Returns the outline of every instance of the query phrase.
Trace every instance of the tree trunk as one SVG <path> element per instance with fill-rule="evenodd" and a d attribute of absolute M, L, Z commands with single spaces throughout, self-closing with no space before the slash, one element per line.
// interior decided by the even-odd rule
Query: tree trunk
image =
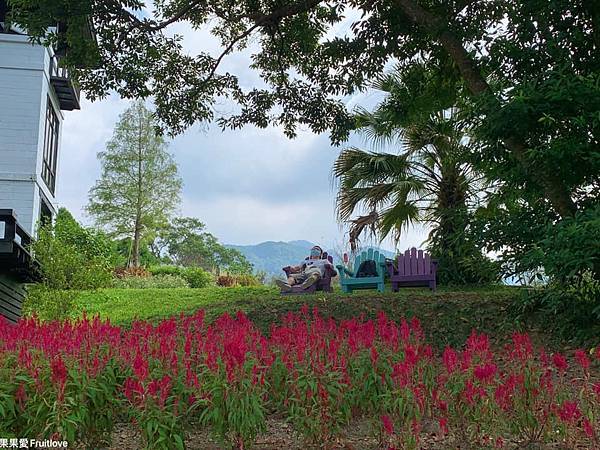
<path fill-rule="evenodd" d="M 413 0 L 395 0 L 402 10 L 413 22 L 422 27 L 443 46 L 457 66 L 460 73 L 472 94 L 477 96 L 492 91 L 489 85 L 457 36 L 452 33 L 441 18 L 430 13 Z M 529 162 L 526 155 L 527 147 L 525 143 L 515 136 L 503 136 L 502 141 L 507 149 L 511 151 L 515 158 L 527 172 L 531 173 L 535 181 L 543 188 L 545 196 L 551 203 L 555 209 L 562 217 L 573 216 L 577 210 L 577 206 L 573 201 L 567 188 L 562 180 L 553 174 L 536 170 Z M 500 102 L 496 100 L 495 107 L 499 109 L 501 107 Z"/>
<path fill-rule="evenodd" d="M 140 248 L 141 232 L 139 223 L 136 219 L 135 231 L 134 232 L 133 242 L 132 257 L 131 266 L 136 268 L 140 267 Z"/>
<path fill-rule="evenodd" d="M 132 260 L 132 266 L 138 268 L 140 265 L 140 246 L 142 225 L 141 221 L 142 215 L 143 176 L 142 172 L 143 168 L 142 166 L 143 160 L 143 148 L 142 133 L 143 123 L 142 112 L 138 111 L 138 149 L 137 160 L 138 164 L 137 183 L 137 195 L 136 214 L 134 228 Z"/>

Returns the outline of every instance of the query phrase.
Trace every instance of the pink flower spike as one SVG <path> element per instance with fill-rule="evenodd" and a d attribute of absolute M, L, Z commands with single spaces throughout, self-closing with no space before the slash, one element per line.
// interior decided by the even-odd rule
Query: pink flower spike
<path fill-rule="evenodd" d="M 392 435 L 394 432 L 394 427 L 393 423 L 391 419 L 388 415 L 382 415 L 381 418 L 384 430 L 388 435 Z"/>
<path fill-rule="evenodd" d="M 595 433 L 594 429 L 591 423 L 588 419 L 589 418 L 584 418 L 582 422 L 583 430 L 587 437 L 592 438 L 594 437 Z"/>
<path fill-rule="evenodd" d="M 591 362 L 588 357 L 586 353 L 581 349 L 579 349 L 575 351 L 575 357 L 578 363 L 585 372 L 588 372 L 590 367 Z"/>
<path fill-rule="evenodd" d="M 581 412 L 576 402 L 570 401 L 564 401 L 558 409 L 557 413 L 561 421 L 568 424 L 574 424 L 581 416 Z"/>
<path fill-rule="evenodd" d="M 558 372 L 565 372 L 569 366 L 565 357 L 559 353 L 555 353 L 552 358 L 553 363 L 555 367 L 560 371 Z"/>

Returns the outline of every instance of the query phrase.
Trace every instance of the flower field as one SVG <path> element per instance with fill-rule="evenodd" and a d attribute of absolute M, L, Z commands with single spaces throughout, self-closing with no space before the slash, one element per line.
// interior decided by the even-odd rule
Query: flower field
<path fill-rule="evenodd" d="M 30 437 L 66 439 L 76 448 L 106 446 L 115 424 L 126 422 L 137 429 L 147 448 L 184 448 L 188 431 L 204 427 L 226 446 L 248 448 L 266 427 L 268 417 L 282 417 L 306 443 L 333 448 L 349 423 L 360 420 L 368 422 L 371 436 L 384 448 L 427 448 L 424 439 L 432 434 L 448 443 L 448 448 L 506 448 L 533 443 L 550 443 L 563 448 L 600 448 L 600 380 L 596 377 L 600 354 L 578 350 L 570 357 L 534 348 L 526 334 L 514 334 L 511 343 L 501 350 L 492 350 L 488 337 L 474 332 L 461 349 L 446 348 L 441 355 L 435 354 L 416 319 L 393 321 L 381 313 L 376 320 L 355 319 L 339 321 L 327 319 L 305 306 L 299 314 L 290 313 L 265 336 L 242 312 L 233 317 L 226 314 L 209 324 L 201 312 L 153 323 L 138 321 L 124 328 L 94 318 L 62 323 L 23 320 L 16 326 L 0 323 L 0 437 Z"/>

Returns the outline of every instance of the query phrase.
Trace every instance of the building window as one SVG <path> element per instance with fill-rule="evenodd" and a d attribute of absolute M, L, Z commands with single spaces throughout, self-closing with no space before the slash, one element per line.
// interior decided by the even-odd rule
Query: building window
<path fill-rule="evenodd" d="M 58 153 L 59 121 L 50 99 L 48 96 L 47 102 L 47 106 L 45 126 L 44 143 L 42 170 L 42 178 L 48 187 L 53 195 L 55 190 L 57 161 Z"/>
<path fill-rule="evenodd" d="M 51 225 L 52 223 L 53 214 L 48 201 L 42 190 L 40 188 L 40 210 L 39 225 L 42 226 Z"/>

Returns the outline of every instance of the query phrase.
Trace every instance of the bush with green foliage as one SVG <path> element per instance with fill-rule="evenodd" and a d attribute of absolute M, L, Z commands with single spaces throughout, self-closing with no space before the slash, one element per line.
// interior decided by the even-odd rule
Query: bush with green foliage
<path fill-rule="evenodd" d="M 110 285 L 114 256 L 110 241 L 105 234 L 82 227 L 66 209 L 60 209 L 53 224 L 41 226 L 38 232 L 38 237 L 31 247 L 40 266 L 43 282 L 48 288 L 61 290 L 76 289 L 93 289 Z"/>
<path fill-rule="evenodd" d="M 224 274 L 226 275 L 221 275 L 217 278 L 216 283 L 218 286 L 225 287 L 235 287 L 239 286 L 244 287 L 251 287 L 260 286 L 263 284 L 256 276 L 247 274 L 243 274 L 239 275 L 235 274 Z"/>
<path fill-rule="evenodd" d="M 576 283 L 567 284 L 551 283 L 543 288 L 527 290 L 513 308 L 519 318 L 525 319 L 535 316 L 544 328 L 549 328 L 564 338 L 573 340 L 580 343 L 590 343 L 596 346 L 600 332 L 600 282 L 594 279 L 588 274 Z"/>
<path fill-rule="evenodd" d="M 124 289 L 164 289 L 189 288 L 190 286 L 186 279 L 178 275 L 165 274 L 146 277 L 137 277 L 133 276 L 129 277 L 116 278 L 113 283 L 113 287 Z"/>
<path fill-rule="evenodd" d="M 44 284 L 36 284 L 28 287 L 28 293 L 27 298 L 23 306 L 23 315 L 28 316 L 35 316 L 41 320 L 60 320 L 68 318 L 74 310 L 74 306 L 78 293 L 74 290 L 62 290 L 52 289 Z"/>
<path fill-rule="evenodd" d="M 104 233 L 82 227 L 65 208 L 60 208 L 54 223 L 40 226 L 37 238 L 32 244 L 32 249 L 39 264 L 42 278 L 41 283 L 29 287 L 28 296 L 24 305 L 25 314 L 35 315 L 43 319 L 62 319 L 68 317 L 71 311 L 76 290 L 93 289 L 110 286 L 115 258 L 111 242 Z"/>
<path fill-rule="evenodd" d="M 213 283 L 213 276 L 208 272 L 198 267 L 185 267 L 169 265 L 162 265 L 160 266 L 153 266 L 148 269 L 153 276 L 168 275 L 178 276 L 186 280 L 187 284 L 192 288 L 203 288 L 208 286 Z"/>
<path fill-rule="evenodd" d="M 182 272 L 182 276 L 186 279 L 189 284 L 191 288 L 201 288 L 206 287 L 213 283 L 214 281 L 212 274 L 200 268 L 194 267 L 186 267 Z"/>

